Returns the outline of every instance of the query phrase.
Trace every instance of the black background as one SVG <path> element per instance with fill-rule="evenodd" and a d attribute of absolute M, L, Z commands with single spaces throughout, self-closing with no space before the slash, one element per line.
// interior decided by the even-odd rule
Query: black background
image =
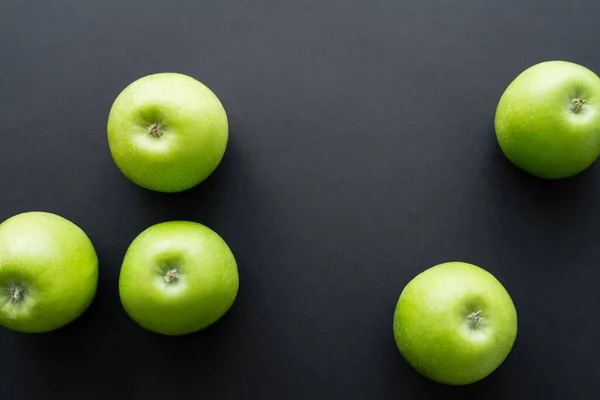
<path fill-rule="evenodd" d="M 0 399 L 43 398 L 78 399 L 189 399 L 412 399 L 435 398 L 488 399 L 587 399 L 598 386 L 600 276 L 598 236 L 600 188 L 598 163 L 579 176 L 561 181 L 542 181 L 518 171 L 502 155 L 494 137 L 493 116 L 502 91 L 517 74 L 534 63 L 555 59 L 573 61 L 600 72 L 598 15 L 600 3 L 593 1 L 372 0 L 102 1 L 2 1 L 0 8 L 0 220 L 25 211 L 40 210 L 58 213 L 82 227 L 92 239 L 100 259 L 99 289 L 92 307 L 72 325 L 50 334 L 28 336 L 0 329 Z M 447 387 L 430 382 L 413 371 L 398 354 L 392 335 L 392 316 L 399 293 L 412 277 L 432 265 L 453 260 L 472 262 L 494 273 L 512 295 L 519 314 L 519 333 L 513 352 L 499 369 L 483 381 L 466 387 Z M 147 74 L 168 71 L 189 74 L 209 86 L 220 97 L 229 115 L 230 139 L 226 156 L 217 171 L 201 185 L 185 193 L 170 195 L 151 192 L 131 184 L 113 165 L 106 139 L 106 121 L 112 101 L 127 84 Z M 120 305 L 117 286 L 120 263 L 131 240 L 147 226 L 170 219 L 189 219 L 209 225 L 226 239 L 238 259 L 241 284 L 236 304 L 220 322 L 204 332 L 181 338 L 162 337 L 142 330 L 127 317 Z"/>

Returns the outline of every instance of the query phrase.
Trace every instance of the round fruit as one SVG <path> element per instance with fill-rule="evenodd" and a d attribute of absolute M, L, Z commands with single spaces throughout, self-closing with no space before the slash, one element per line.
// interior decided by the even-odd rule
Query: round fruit
<path fill-rule="evenodd" d="M 133 182 L 147 189 L 163 192 L 180 192 L 195 186 L 207 178 L 219 165 L 224 155 L 228 140 L 228 122 L 226 112 L 216 95 L 202 83 L 186 75 L 175 73 L 160 73 L 143 77 L 130 84 L 118 96 L 111 107 L 107 127 L 109 147 L 114 161 L 123 174 Z"/>
<path fill-rule="evenodd" d="M 39 333 L 55 330 L 73 321 L 85 311 L 91 303 L 96 293 L 98 277 L 98 259 L 93 246 L 88 237 L 78 226 L 58 215 L 42 212 L 28 212 L 13 216 L 0 224 L 0 325 L 15 331 L 31 333 Z"/>
<path fill-rule="evenodd" d="M 549 61 L 534 65 L 516 77 L 504 92 L 497 107 L 495 118 L 495 128 L 498 142 L 503 152 L 512 163 L 531 174 L 542 178 L 555 179 L 570 177 L 581 172 L 590 166 L 600 154 L 600 78 L 587 68 L 573 63 L 562 61 Z"/>
<path fill-rule="evenodd" d="M 393 332 L 399 351 L 411 366 L 423 375 L 437 382 L 452 385 L 465 385 L 483 379 L 501 365 L 512 349 L 517 333 L 517 314 L 511 298 L 501 283 L 490 273 L 474 265 L 460 262 L 450 262 L 435 266 L 421 273 L 411 280 L 401 293 L 394 315 Z"/>
<path fill-rule="evenodd" d="M 231 307 L 237 295 L 239 283 L 238 271 L 236 261 L 229 247 L 219 235 L 209 228 L 201 224 L 187 221 L 171 221 L 157 224 L 148 228 L 135 238 L 127 251 L 120 274 L 119 287 L 122 304 L 129 316 L 141 326 L 151 331 L 166 335 L 185 335 L 205 328 L 220 319 Z"/>

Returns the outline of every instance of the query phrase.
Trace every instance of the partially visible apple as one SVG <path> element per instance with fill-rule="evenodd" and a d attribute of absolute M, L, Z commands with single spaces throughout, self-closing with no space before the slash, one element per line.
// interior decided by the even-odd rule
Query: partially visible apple
<path fill-rule="evenodd" d="M 521 169 L 541 178 L 556 179 L 569 177 L 577 174 L 588 168 L 600 154 L 600 79 L 595 73 L 580 65 L 564 61 L 547 61 L 532 66 L 521 73 L 512 81 L 503 94 L 498 104 L 495 116 L 495 127 L 497 139 L 502 151 L 511 162 Z"/>
<path fill-rule="evenodd" d="M 129 85 L 118 95 L 111 108 L 107 125 L 108 140 L 111 153 L 116 164 L 123 174 L 133 182 L 148 189 L 163 192 L 181 192 L 195 186 L 207 178 L 219 165 L 224 155 L 228 140 L 228 120 L 225 110 L 216 95 L 202 83 L 189 76 L 177 73 L 159 73 L 140 78 Z"/>
<path fill-rule="evenodd" d="M 199 223 L 187 221 L 170 221 L 157 224 L 148 228 L 135 238 L 128 249 L 124 259 L 120 275 L 119 286 L 121 301 L 126 312 L 132 319 L 145 329 L 166 335 L 184 335 L 203 329 L 219 320 L 231 307 L 237 295 L 239 283 L 238 271 L 235 258 L 227 244 L 216 232 Z"/>
<path fill-rule="evenodd" d="M 399 298 L 394 315 L 393 330 L 397 345 L 402 355 L 414 369 L 423 375 L 437 382 L 450 385 L 463 385 L 472 383 L 482 379 L 498 368 L 511 351 L 517 335 L 517 314 L 511 298 L 501 283 L 490 273 L 474 265 L 461 262 L 449 262 L 432 267 L 419 274 L 406 285 Z"/>
<path fill-rule="evenodd" d="M 87 309 L 95 296 L 98 278 L 98 259 L 93 246 L 87 235 L 76 225 L 62 217 L 51 213 L 41 212 L 27 212 L 13 216 L 0 224 L 0 325 L 15 331 L 30 333 L 39 333 L 55 330 L 73 321 Z"/>

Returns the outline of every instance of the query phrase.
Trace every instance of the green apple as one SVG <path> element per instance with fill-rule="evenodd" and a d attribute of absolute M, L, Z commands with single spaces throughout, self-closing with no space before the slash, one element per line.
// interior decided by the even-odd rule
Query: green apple
<path fill-rule="evenodd" d="M 501 97 L 495 115 L 495 127 L 497 140 L 503 153 L 515 165 L 525 171 L 540 178 L 557 179 L 573 176 L 588 168 L 600 154 L 600 79 L 595 73 L 580 65 L 564 61 L 546 61 L 530 67 L 518 75 L 510 84 Z"/>
<path fill-rule="evenodd" d="M 0 224 L 0 325 L 15 331 L 30 333 L 39 333 L 55 330 L 73 321 L 87 309 L 95 296 L 98 279 L 98 259 L 94 248 L 88 237 L 78 226 L 62 217 L 51 213 L 41 212 L 27 212 L 13 216 Z"/>
<path fill-rule="evenodd" d="M 133 182 L 147 189 L 162 192 L 181 192 L 195 186 L 207 178 L 219 165 L 224 155 L 228 140 L 228 120 L 225 110 L 217 97 L 208 87 L 191 77 L 177 73 L 159 73 L 140 78 L 129 85 L 118 95 L 110 110 L 107 126 L 109 146 L 114 162 L 123 174 Z"/>
<path fill-rule="evenodd" d="M 119 288 L 122 305 L 129 316 L 143 328 L 160 334 L 173 336 L 188 334 L 205 328 L 219 320 L 231 307 L 237 295 L 239 283 L 238 271 L 235 258 L 227 244 L 216 232 L 199 223 L 187 221 L 168 221 L 151 226 L 138 235 L 127 250 L 120 273 Z"/>
<path fill-rule="evenodd" d="M 395 311 L 393 325 L 394 336 L 400 353 L 415 370 L 432 380 L 449 385 L 466 385 L 482 379 L 490 374 L 503 362 L 510 352 L 516 338 L 517 330 L 517 314 L 511 298 L 501 283 L 491 274 L 478 266 L 461 262 L 449 262 L 432 267 L 419 274 L 406 285 L 399 298 Z"/>

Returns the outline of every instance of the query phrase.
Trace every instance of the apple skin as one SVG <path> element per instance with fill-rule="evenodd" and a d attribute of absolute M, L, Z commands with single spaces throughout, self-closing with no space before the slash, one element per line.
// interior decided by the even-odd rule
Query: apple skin
<path fill-rule="evenodd" d="M 15 331 L 27 333 L 40 333 L 55 330 L 66 325 L 76 319 L 88 308 L 96 294 L 98 278 L 98 260 L 94 247 L 86 234 L 77 226 L 63 217 L 50 213 L 34 211 L 15 215 L 0 224 L 0 325 Z"/>
<path fill-rule="evenodd" d="M 230 309 L 237 295 L 239 284 L 238 270 L 235 258 L 227 244 L 216 232 L 201 224 L 189 221 L 168 221 L 151 226 L 136 237 L 126 252 L 119 278 L 119 289 L 122 305 L 129 316 L 143 328 L 160 334 L 173 336 L 189 334 L 203 329 L 216 322 Z"/>
<path fill-rule="evenodd" d="M 585 170 L 596 160 L 600 153 L 600 79 L 595 73 L 580 65 L 565 61 L 547 61 L 532 66 L 521 73 L 511 82 L 501 97 L 497 107 L 494 121 L 497 140 L 503 153 L 516 166 L 534 176 L 549 179 L 559 179 L 573 176 Z M 585 104 L 580 104 L 577 100 L 582 100 Z"/>
<path fill-rule="evenodd" d="M 205 85 L 191 77 L 177 73 L 159 73 L 143 77 L 130 84 L 117 96 L 110 110 L 107 126 L 109 147 L 115 164 L 126 177 L 136 184 L 150 190 L 169 193 L 187 190 L 204 181 L 219 165 L 224 155 L 228 140 L 228 121 L 225 109 L 215 94 Z"/>
<path fill-rule="evenodd" d="M 419 274 L 406 285 L 400 296 L 394 313 L 393 330 L 396 343 L 401 354 L 414 369 L 431 380 L 448 385 L 466 385 L 480 380 L 492 373 L 503 362 L 510 352 L 516 339 L 517 331 L 517 313 L 511 298 L 501 283 L 492 275 L 478 266 L 461 262 L 448 262 L 430 268 Z"/>

